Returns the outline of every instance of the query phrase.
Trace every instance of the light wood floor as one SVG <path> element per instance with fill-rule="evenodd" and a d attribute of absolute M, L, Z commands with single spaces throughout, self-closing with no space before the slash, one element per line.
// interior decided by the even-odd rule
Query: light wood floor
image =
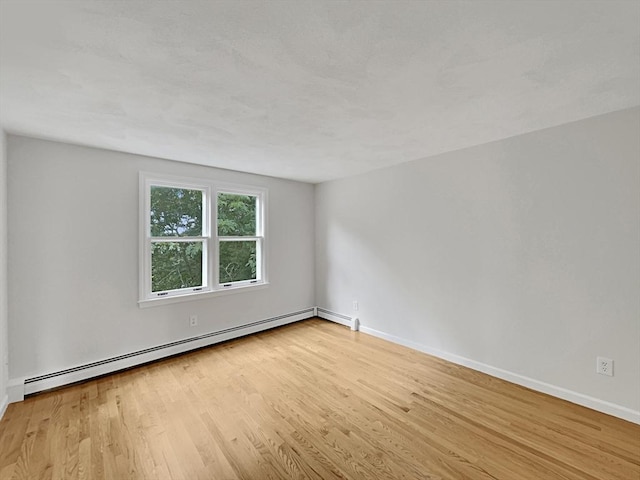
<path fill-rule="evenodd" d="M 588 410 L 321 320 L 310 320 L 212 347 L 64 389 L 31 397 L 22 403 L 10 405 L 0 425 L 0 479 L 296 479 L 573 479 L 577 480 L 640 479 L 640 426 Z"/>

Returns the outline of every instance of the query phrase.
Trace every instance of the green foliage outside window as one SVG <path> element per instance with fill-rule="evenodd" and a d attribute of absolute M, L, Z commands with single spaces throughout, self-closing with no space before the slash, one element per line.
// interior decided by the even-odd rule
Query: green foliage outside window
<path fill-rule="evenodd" d="M 202 237 L 203 219 L 202 211 L 203 203 L 203 191 L 172 187 L 151 186 L 151 192 L 150 225 L 152 237 Z M 192 242 L 152 242 L 152 280 L 152 292 L 158 292 L 183 288 L 194 288 L 202 285 L 203 260 L 202 241 Z"/>
<path fill-rule="evenodd" d="M 219 267 L 220 283 L 228 283 L 247 280 L 251 280 L 256 278 L 256 241 L 220 241 L 219 255 L 220 259 Z"/>
<path fill-rule="evenodd" d="M 183 288 L 194 288 L 202 286 L 202 263 L 203 259 L 201 242 L 159 242 L 152 245 L 152 292 L 157 292 Z"/>
<path fill-rule="evenodd" d="M 203 233 L 203 191 L 199 190 L 176 187 L 152 186 L 150 193 L 150 237 L 166 238 L 165 241 L 151 241 L 151 292 L 159 292 L 185 288 L 195 288 L 203 285 L 203 240 L 175 242 L 167 240 L 172 237 L 201 237 Z M 219 255 L 219 274 L 220 284 L 255 279 L 257 274 L 257 243 L 256 239 L 238 240 L 225 239 L 225 237 L 255 237 L 257 233 L 257 196 L 220 193 L 217 198 L 218 234 L 220 238 Z"/>
<path fill-rule="evenodd" d="M 257 197 L 254 196 L 220 193 L 217 200 L 218 214 L 218 234 L 223 237 L 226 236 L 256 236 L 256 213 Z"/>
<path fill-rule="evenodd" d="M 257 272 L 256 262 L 257 246 L 255 240 L 225 241 L 223 237 L 255 236 L 257 228 L 256 221 L 257 197 L 248 195 L 243 195 L 220 193 L 217 198 L 218 216 L 218 233 L 221 238 L 219 252 L 219 271 L 220 283 L 228 283 L 255 279 Z"/>
<path fill-rule="evenodd" d="M 151 206 L 150 213 L 151 237 L 172 236 L 201 236 L 203 223 L 202 218 L 203 191 L 171 187 L 151 186 Z"/>

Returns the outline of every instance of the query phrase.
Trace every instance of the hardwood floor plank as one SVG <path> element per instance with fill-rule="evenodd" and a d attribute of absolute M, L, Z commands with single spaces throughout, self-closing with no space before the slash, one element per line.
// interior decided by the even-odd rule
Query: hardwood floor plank
<path fill-rule="evenodd" d="M 640 426 L 635 425 L 334 324 L 315 319 L 271 330 L 52 392 L 43 393 L 9 406 L 0 426 L 0 479 L 5 480 L 41 479 L 224 480 L 259 479 L 378 480 L 382 479 L 627 480 L 640 479 Z"/>

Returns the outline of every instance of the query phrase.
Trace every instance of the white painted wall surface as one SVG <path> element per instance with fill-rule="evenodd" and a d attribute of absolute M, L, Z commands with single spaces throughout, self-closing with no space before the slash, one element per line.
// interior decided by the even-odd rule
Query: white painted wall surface
<path fill-rule="evenodd" d="M 8 254 L 7 245 L 7 167 L 6 136 L 0 127 L 0 419 L 5 411 L 8 400 L 7 392 L 8 378 L 8 307 L 7 300 L 8 296 L 7 265 Z"/>
<path fill-rule="evenodd" d="M 314 305 L 314 186 L 308 184 L 139 156 L 9 135 L 8 139 L 9 245 L 11 254 L 9 260 L 10 378 L 31 377 L 198 335 L 301 310 Z M 268 235 L 269 286 L 263 289 L 143 309 L 138 308 L 138 171 L 153 172 L 267 187 L 269 191 Z M 198 327 L 188 327 L 191 313 L 199 316 Z"/>
<path fill-rule="evenodd" d="M 353 316 L 352 300 L 359 301 L 358 317 L 365 328 L 444 355 L 500 369 L 563 389 L 617 406 L 639 415 L 640 403 L 640 108 L 634 108 L 361 175 L 316 186 L 316 299 L 318 306 Z M 597 354 L 615 359 L 615 377 L 607 377 L 595 374 Z"/>

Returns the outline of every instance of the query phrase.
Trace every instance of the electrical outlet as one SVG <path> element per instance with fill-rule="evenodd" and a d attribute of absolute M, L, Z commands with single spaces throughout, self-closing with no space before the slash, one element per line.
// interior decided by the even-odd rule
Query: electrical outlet
<path fill-rule="evenodd" d="M 597 357 L 597 367 L 596 372 L 599 374 L 609 376 L 613 376 L 614 372 L 614 361 L 611 359 L 603 357 Z"/>
<path fill-rule="evenodd" d="M 353 303 L 353 309 L 354 311 L 358 311 L 359 307 L 358 301 L 356 300 L 354 300 Z"/>
<path fill-rule="evenodd" d="M 192 327 L 194 327 L 198 325 L 198 316 L 196 315 L 191 315 L 189 319 L 190 325 Z"/>

